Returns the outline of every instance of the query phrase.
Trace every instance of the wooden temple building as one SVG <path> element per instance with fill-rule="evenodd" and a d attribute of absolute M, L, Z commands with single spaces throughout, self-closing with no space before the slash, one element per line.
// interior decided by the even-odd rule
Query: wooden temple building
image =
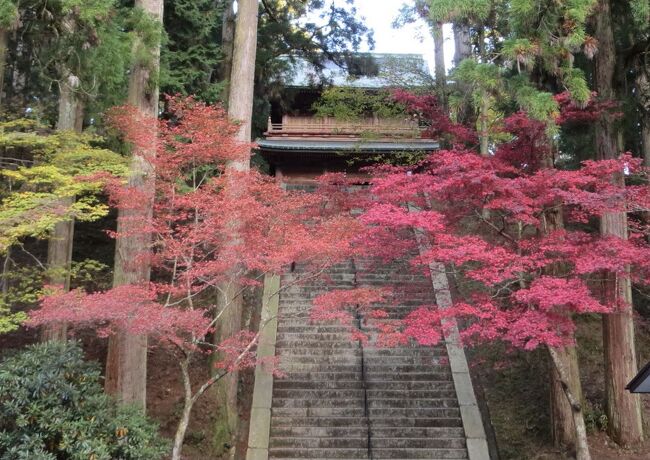
<path fill-rule="evenodd" d="M 328 61 L 320 72 L 302 60 L 298 62 L 290 75 L 286 76 L 284 92 L 279 100 L 272 101 L 268 126 L 263 138 L 257 140 L 259 152 L 268 162 L 272 173 L 284 184 L 295 187 L 308 187 L 314 183 L 316 177 L 327 172 L 346 172 L 350 176 L 358 175 L 361 182 L 365 175 L 358 171 L 364 164 L 363 158 L 395 152 L 408 152 L 431 151 L 438 148 L 437 142 L 423 138 L 417 121 L 407 117 L 387 119 L 378 118 L 376 114 L 368 114 L 364 117 L 353 121 L 345 121 L 330 117 L 317 117 L 313 107 L 327 85 L 355 88 L 371 91 L 378 91 L 396 85 L 386 74 L 399 67 L 402 79 L 416 86 L 422 79 L 421 75 L 428 71 L 426 62 L 421 55 L 362 54 L 357 56 L 364 65 L 349 65 L 344 69 Z M 356 161 L 349 162 L 353 155 Z"/>

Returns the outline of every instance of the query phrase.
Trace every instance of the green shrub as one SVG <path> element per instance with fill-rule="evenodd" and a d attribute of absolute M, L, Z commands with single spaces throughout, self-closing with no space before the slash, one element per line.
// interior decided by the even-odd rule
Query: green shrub
<path fill-rule="evenodd" d="M 167 451 L 167 445 L 158 434 L 156 425 L 136 409 L 119 407 L 115 401 L 103 393 L 98 363 L 84 361 L 83 353 L 78 344 L 70 342 L 32 345 L 0 362 L 0 460 L 159 460 Z"/>

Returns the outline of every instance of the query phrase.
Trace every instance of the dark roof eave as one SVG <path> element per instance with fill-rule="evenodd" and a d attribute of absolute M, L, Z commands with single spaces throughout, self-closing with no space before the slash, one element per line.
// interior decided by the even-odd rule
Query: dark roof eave
<path fill-rule="evenodd" d="M 431 151 L 439 149 L 439 143 L 434 141 L 428 142 L 406 142 L 384 143 L 362 142 L 338 143 L 314 142 L 310 143 L 296 142 L 287 142 L 275 144 L 262 141 L 258 141 L 257 145 L 257 149 L 263 152 L 294 152 L 298 153 L 319 152 L 339 152 L 343 151 L 358 152 L 380 152 L 403 151 Z"/>
<path fill-rule="evenodd" d="M 637 388 L 642 383 L 648 378 L 650 378 L 650 362 L 644 366 L 644 367 L 630 382 L 626 387 L 627 390 L 635 394 Z"/>

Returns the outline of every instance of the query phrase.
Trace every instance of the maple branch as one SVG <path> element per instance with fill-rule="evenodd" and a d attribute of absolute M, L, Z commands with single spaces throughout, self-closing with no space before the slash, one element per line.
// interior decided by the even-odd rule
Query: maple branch
<path fill-rule="evenodd" d="M 37 257 L 30 252 L 26 250 L 23 244 L 21 243 L 17 243 L 18 246 L 21 250 L 23 252 L 34 260 L 41 269 L 45 271 L 47 268 Z"/>
<path fill-rule="evenodd" d="M 474 211 L 475 215 L 479 218 L 479 220 L 483 222 L 489 226 L 496 231 L 496 232 L 504 237 L 514 243 L 516 243 L 516 239 L 507 233 L 506 233 L 504 229 L 500 229 L 495 225 L 478 212 L 479 211 L 475 209 Z"/>
<path fill-rule="evenodd" d="M 508 288 L 513 285 L 518 284 L 521 286 L 522 281 L 523 282 L 522 278 L 518 278 L 510 281 L 501 286 L 491 297 L 493 298 L 497 298 L 501 296 L 502 291 L 514 292 Z"/>

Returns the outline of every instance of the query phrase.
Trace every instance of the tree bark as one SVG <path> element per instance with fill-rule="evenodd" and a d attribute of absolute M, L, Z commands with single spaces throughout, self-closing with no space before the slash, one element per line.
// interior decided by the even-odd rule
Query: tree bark
<path fill-rule="evenodd" d="M 554 363 L 551 369 L 550 398 L 550 407 L 552 438 L 555 446 L 559 448 L 565 448 L 573 453 L 577 452 L 577 435 L 574 410 L 566 396 L 563 385 L 563 380 L 557 371 L 557 367 Z M 566 373 L 564 380 L 569 389 L 574 396 L 576 400 L 582 402 L 582 393 L 577 356 L 577 351 L 575 346 L 566 346 L 556 350 L 558 357 L 562 364 Z M 583 417 L 582 412 L 579 416 Z"/>
<path fill-rule="evenodd" d="M 221 47 L 223 55 L 223 59 L 221 67 L 221 77 L 225 84 L 223 96 L 224 101 L 228 102 L 230 91 L 230 85 L 233 61 L 234 44 L 236 25 L 234 7 L 234 0 L 225 0 L 225 6 L 222 19 L 222 38 Z"/>
<path fill-rule="evenodd" d="M 650 112 L 643 114 L 642 123 L 642 130 L 641 134 L 642 140 L 642 144 L 644 163 L 644 167 L 650 168 Z"/>
<path fill-rule="evenodd" d="M 582 404 L 582 392 L 576 346 L 570 345 L 551 350 L 552 363 L 550 371 L 550 408 L 552 437 L 555 447 L 566 448 L 581 458 L 589 459 L 589 451 L 586 439 L 580 440 L 584 426 L 584 415 L 581 408 L 577 410 L 572 404 L 567 392 L 567 390 L 578 403 Z M 542 233 L 549 234 L 564 228 L 563 210 L 556 206 L 544 212 Z M 545 273 L 552 275 L 562 275 L 566 269 L 562 264 L 556 264 L 545 269 Z M 543 161 L 542 166 L 547 169 L 554 168 L 552 156 L 548 155 Z"/>
<path fill-rule="evenodd" d="M 189 359 L 188 359 L 180 363 L 184 388 L 184 405 L 180 420 L 179 421 L 175 435 L 172 452 L 172 460 L 181 460 L 181 454 L 185 436 L 189 424 L 192 408 L 195 400 L 193 399 L 189 370 Z"/>
<path fill-rule="evenodd" d="M 230 118 L 241 123 L 238 139 L 243 142 L 250 142 L 252 133 L 252 120 L 256 55 L 257 47 L 258 0 L 239 0 L 233 54 L 233 61 L 231 77 L 231 86 L 228 104 L 228 113 Z M 230 166 L 237 170 L 248 170 L 250 166 L 248 158 L 238 162 L 233 162 Z"/>
<path fill-rule="evenodd" d="M 454 61 L 454 65 L 458 66 L 462 60 L 469 58 L 472 54 L 470 33 L 470 29 L 468 24 L 464 22 L 453 23 L 453 31 L 455 48 Z"/>
<path fill-rule="evenodd" d="M 47 284 L 62 287 L 66 292 L 70 287 L 70 271 L 71 267 L 74 233 L 74 220 L 70 218 L 56 223 L 48 242 L 48 250 L 47 263 L 48 271 Z M 75 131 L 79 133 L 77 120 L 79 113 L 79 107 L 81 103 L 76 94 L 80 81 L 76 76 L 71 74 L 65 68 L 61 70 L 62 78 L 60 85 L 58 110 L 57 131 Z M 41 342 L 56 341 L 65 341 L 67 337 L 67 324 L 62 322 L 45 326 L 41 329 Z M 74 202 L 74 197 L 64 197 L 59 200 L 58 205 L 63 209 L 68 209 Z"/>
<path fill-rule="evenodd" d="M 554 368 L 554 374 L 557 375 L 557 380 L 563 391 L 571 411 L 575 428 L 576 460 L 591 460 L 587 439 L 587 434 L 583 414 L 581 402 L 578 396 L 571 390 L 569 371 L 565 365 L 572 358 L 568 357 L 563 349 L 548 348 Z"/>
<path fill-rule="evenodd" d="M 235 32 L 231 78 L 228 106 L 228 116 L 241 124 L 236 139 L 246 143 L 251 143 L 255 68 L 257 46 L 258 0 L 239 0 Z M 242 328 L 243 300 L 240 287 L 236 281 L 240 267 L 233 267 L 229 282 L 221 286 L 220 312 L 221 316 L 217 328 L 216 340 L 222 341 L 236 335 Z M 239 417 L 237 399 L 239 372 L 233 371 L 223 378 L 219 383 L 217 390 L 231 438 L 231 459 L 236 453 L 234 448 Z M 250 170 L 250 154 L 238 160 L 232 161 L 227 165 L 227 171 L 234 171 L 244 172 Z M 237 244 L 239 223 L 236 216 L 231 216 L 232 244 Z M 241 185 L 232 180 L 228 184 L 226 193 L 235 196 L 241 192 Z"/>
<path fill-rule="evenodd" d="M 0 106 L 1 108 L 4 95 L 4 76 L 6 68 L 7 51 L 9 31 L 7 28 L 0 27 Z"/>
<path fill-rule="evenodd" d="M 470 28 L 466 21 L 462 21 L 453 24 L 453 30 L 455 50 L 453 62 L 456 68 L 463 60 L 472 57 L 472 51 L 470 33 Z M 474 111 L 472 106 L 469 86 L 462 84 L 458 84 L 460 92 L 465 95 L 463 102 L 457 109 L 456 121 L 463 124 L 472 124 L 476 119 L 477 115 Z"/>
<path fill-rule="evenodd" d="M 620 306 L 616 312 L 603 316 L 603 325 L 605 364 L 605 377 L 607 404 L 608 430 L 611 437 L 621 446 L 629 447 L 642 442 L 644 438 L 641 409 L 641 402 L 639 396 L 628 392 L 625 388 L 627 384 L 638 372 L 636 356 L 631 283 L 629 277 L 619 277 L 610 273 L 605 273 L 603 283 L 603 295 L 607 302 L 619 302 Z M 627 216 L 623 213 L 605 214 L 601 219 L 601 234 L 612 235 L 621 238 L 627 238 Z"/>
<path fill-rule="evenodd" d="M 481 99 L 480 109 L 478 114 L 479 120 L 479 127 L 480 149 L 480 154 L 485 157 L 489 156 L 489 115 L 490 105 L 489 94 L 484 90 Z"/>
<path fill-rule="evenodd" d="M 236 441 L 239 425 L 239 403 L 238 399 L 239 381 L 239 374 L 238 370 L 233 370 L 223 377 L 216 386 L 216 397 L 220 406 L 218 415 L 221 426 L 225 428 L 222 432 L 226 435 L 222 441 L 230 446 L 229 457 L 234 459 L 237 454 L 236 449 Z M 221 316 L 215 327 L 215 336 L 217 344 L 233 336 L 242 330 L 243 297 L 240 292 L 241 288 L 238 283 L 231 282 L 220 286 L 220 291 L 218 302 L 218 311 Z M 220 360 L 226 357 L 219 354 L 216 358 Z M 238 270 L 234 266 L 233 271 Z"/>
<path fill-rule="evenodd" d="M 9 34 L 18 28 L 20 20 L 20 14 L 16 8 L 13 20 L 3 24 L 0 28 L 0 108 L 2 105 L 2 101 L 4 97 L 4 84 L 7 61 L 7 57 Z"/>
<path fill-rule="evenodd" d="M 610 273 L 604 273 L 603 296 L 605 301 L 619 306 L 616 312 L 603 316 L 604 351 L 605 357 L 605 380 L 607 400 L 608 431 L 613 440 L 622 446 L 627 447 L 640 443 L 643 439 L 640 397 L 626 391 L 625 386 L 635 375 L 637 370 L 630 277 L 618 277 Z M 600 0 L 596 14 L 596 30 L 595 37 L 600 45 L 595 60 L 594 77 L 598 94 L 602 98 L 611 100 L 615 98 L 614 79 L 616 68 L 616 52 L 612 24 L 610 0 Z M 596 136 L 597 159 L 614 159 L 619 156 L 616 126 L 611 116 L 606 112 L 597 123 Z M 609 213 L 601 216 L 600 229 L 602 235 L 627 239 L 627 215 L 623 213 Z M 622 172 L 615 180 L 618 184 L 625 184 Z"/>
<path fill-rule="evenodd" d="M 150 262 L 147 255 L 151 249 L 151 236 L 148 232 L 136 229 L 143 224 L 152 220 L 155 179 L 153 167 L 148 159 L 155 155 L 157 132 L 155 122 L 158 115 L 158 101 L 159 97 L 158 82 L 160 51 L 160 43 L 147 50 L 150 58 L 148 62 L 137 62 L 131 70 L 129 82 L 128 102 L 139 109 L 145 119 L 151 123 L 149 149 L 145 150 L 134 149 L 129 172 L 128 185 L 135 190 L 141 202 L 126 209 L 119 209 L 117 233 L 126 235 L 118 237 L 116 242 L 115 265 L 113 285 L 117 286 L 147 283 L 150 279 Z M 110 338 L 106 369 L 105 390 L 124 404 L 134 404 L 144 409 L 146 405 L 147 352 L 147 336 L 132 335 L 120 330 Z M 135 6 L 141 8 L 156 21 L 162 23 L 163 13 L 163 0 L 136 0 Z M 134 46 L 144 46 L 141 42 Z"/>
<path fill-rule="evenodd" d="M 635 68 L 636 72 L 635 85 L 635 94 L 637 101 L 638 108 L 641 121 L 641 141 L 642 155 L 645 167 L 650 167 L 650 57 L 647 56 L 647 53 L 641 53 L 636 59 Z"/>
<path fill-rule="evenodd" d="M 432 33 L 434 42 L 435 62 L 435 78 L 438 95 L 444 107 L 446 105 L 446 94 L 445 90 L 446 84 L 446 74 L 444 48 L 443 23 L 438 21 L 432 23 Z"/>

